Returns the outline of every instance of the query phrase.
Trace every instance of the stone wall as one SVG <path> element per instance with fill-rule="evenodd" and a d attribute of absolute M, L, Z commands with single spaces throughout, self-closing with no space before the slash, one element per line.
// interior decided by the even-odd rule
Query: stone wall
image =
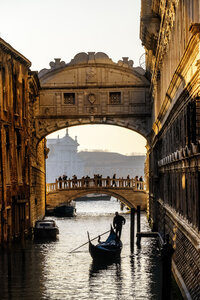
<path fill-rule="evenodd" d="M 24 234 L 28 232 L 30 219 L 29 212 L 29 190 L 30 184 L 29 171 L 30 165 L 28 159 L 30 148 L 28 110 L 28 74 L 31 63 L 2 39 L 0 39 L 0 207 L 1 213 L 0 222 L 1 226 L 0 237 L 0 242 L 5 242 Z"/>
<path fill-rule="evenodd" d="M 185 296 L 191 299 L 199 299 L 200 295 L 199 285 L 200 261 L 200 191 L 199 187 L 200 173 L 200 103 L 199 99 L 200 91 L 199 85 L 200 71 L 200 24 L 199 1 L 185 0 L 174 0 L 168 1 L 151 0 L 142 2 L 141 19 L 141 30 L 140 35 L 146 51 L 146 57 L 147 75 L 151 81 L 152 110 L 153 122 L 148 154 L 149 160 L 149 220 L 153 227 L 164 235 L 169 233 L 175 249 L 173 260 L 174 265 L 173 270 Z"/>
<path fill-rule="evenodd" d="M 23 238 L 25 234 L 29 234 L 36 219 L 44 216 L 45 210 L 45 171 L 44 162 L 45 152 L 44 141 L 40 143 L 35 134 L 34 114 L 36 110 L 38 98 L 37 98 L 39 87 L 40 87 L 36 72 L 30 72 L 31 62 L 0 38 L 0 243 L 8 242 L 16 238 Z M 35 178 L 38 178 L 35 186 Z"/>
<path fill-rule="evenodd" d="M 31 177 L 31 181 L 30 204 L 30 221 L 31 227 L 33 227 L 35 223 L 36 220 L 41 219 L 45 216 L 45 202 L 46 194 L 45 185 L 46 187 L 45 178 L 45 142 L 43 139 L 37 146 L 36 156 L 32 157 Z"/>

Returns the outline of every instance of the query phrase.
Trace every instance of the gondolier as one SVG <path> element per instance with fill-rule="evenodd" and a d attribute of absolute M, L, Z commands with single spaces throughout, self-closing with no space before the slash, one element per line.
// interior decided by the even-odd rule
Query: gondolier
<path fill-rule="evenodd" d="M 116 211 L 115 216 L 113 220 L 113 226 L 115 230 L 117 237 L 120 239 L 121 236 L 122 226 L 123 225 L 126 223 L 126 219 L 117 212 Z"/>

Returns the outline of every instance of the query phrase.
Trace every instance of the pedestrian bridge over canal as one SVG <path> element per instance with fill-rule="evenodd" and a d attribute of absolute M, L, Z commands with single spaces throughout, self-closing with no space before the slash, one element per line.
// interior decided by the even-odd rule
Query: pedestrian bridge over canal
<path fill-rule="evenodd" d="M 118 199 L 129 207 L 136 207 L 140 205 L 142 210 L 146 210 L 147 197 L 146 184 L 142 181 L 138 181 L 135 179 L 124 179 L 118 178 L 114 179 L 106 177 L 108 178 L 89 178 L 62 180 L 58 180 L 54 183 L 48 183 L 46 189 L 47 194 L 47 198 L 46 202 L 48 207 L 54 207 L 62 203 L 68 203 L 75 199 L 83 196 L 89 194 L 97 193 L 98 194 L 107 194 L 112 196 Z"/>

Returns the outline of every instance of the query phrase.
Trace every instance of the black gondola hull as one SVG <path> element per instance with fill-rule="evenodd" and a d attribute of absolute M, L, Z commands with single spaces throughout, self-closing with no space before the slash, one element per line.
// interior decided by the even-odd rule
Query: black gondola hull
<path fill-rule="evenodd" d="M 100 243 L 97 245 L 93 245 L 89 239 L 89 250 L 90 254 L 94 261 L 109 262 L 119 260 L 122 248 L 122 243 L 121 241 L 117 239 L 116 235 L 112 228 L 111 229 L 110 234 L 108 238 L 105 242 Z"/>
<path fill-rule="evenodd" d="M 112 249 L 114 250 L 109 249 L 105 249 L 98 247 L 98 245 L 96 246 L 91 243 L 89 245 L 89 251 L 93 260 L 98 261 L 103 261 L 101 262 L 108 261 L 106 262 L 118 260 L 120 257 L 122 246 L 117 249 Z"/>

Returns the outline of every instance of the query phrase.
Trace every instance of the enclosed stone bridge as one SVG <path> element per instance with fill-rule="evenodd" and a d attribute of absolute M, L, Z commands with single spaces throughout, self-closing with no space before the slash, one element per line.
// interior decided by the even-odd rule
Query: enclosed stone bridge
<path fill-rule="evenodd" d="M 142 210 L 146 210 L 147 195 L 145 182 L 132 179 L 128 179 L 96 178 L 81 178 L 83 179 L 62 180 L 58 180 L 54 183 L 48 183 L 46 191 L 47 191 L 47 207 L 54 207 L 62 203 L 69 203 L 73 200 L 82 196 L 95 193 L 102 194 L 107 194 L 113 196 L 118 199 L 129 207 L 136 207 L 140 205 Z"/>
<path fill-rule="evenodd" d="M 58 59 L 50 63 L 50 69 L 44 69 L 39 72 L 40 85 L 41 87 L 36 109 L 35 126 L 35 133 L 38 140 L 39 141 L 52 132 L 71 126 L 89 124 L 94 124 L 115 125 L 127 128 L 138 132 L 148 140 L 148 135 L 151 129 L 151 100 L 149 94 L 150 86 L 149 82 L 145 76 L 145 71 L 139 67 L 133 67 L 133 61 L 125 57 L 116 63 L 111 60 L 105 53 L 99 52 L 89 52 L 87 53 L 78 53 L 68 64 Z"/>

